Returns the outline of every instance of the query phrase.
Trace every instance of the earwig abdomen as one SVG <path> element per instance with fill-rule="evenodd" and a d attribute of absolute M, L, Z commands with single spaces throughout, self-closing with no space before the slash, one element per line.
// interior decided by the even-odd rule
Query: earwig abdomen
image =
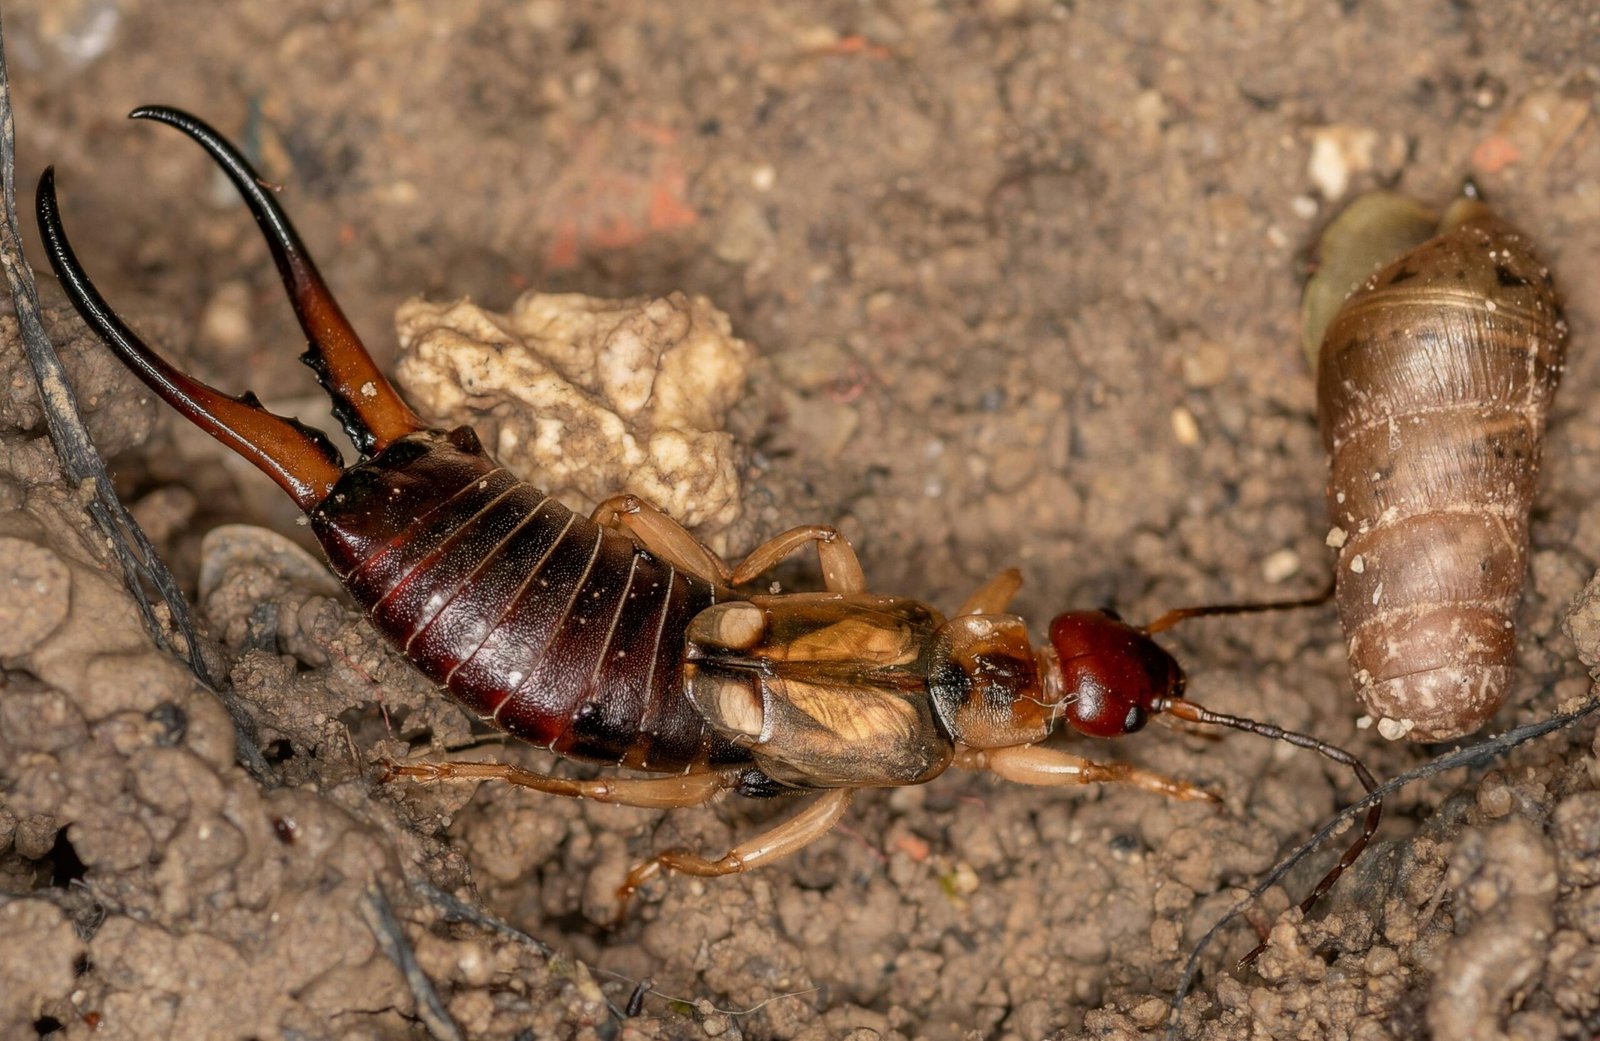
<path fill-rule="evenodd" d="M 746 762 L 749 754 L 711 732 L 683 694 L 680 681 L 685 632 L 692 618 L 716 599 L 711 585 L 674 569 L 627 538 L 574 514 L 548 495 L 514 478 L 484 453 L 473 432 L 464 428 L 442 436 L 434 431 L 409 435 L 346 473 L 310 515 L 312 527 L 340 578 L 388 641 L 468 708 L 513 735 L 567 756 L 660 771 Z"/>
<path fill-rule="evenodd" d="M 1352 294 L 1327 326 L 1318 361 L 1318 415 L 1332 467 L 1327 497 L 1339 547 L 1338 598 L 1352 675 L 1362 701 L 1387 736 L 1433 741 L 1458 737 L 1476 730 L 1499 708 L 1509 688 L 1515 657 L 1514 617 L 1527 567 L 1529 514 L 1537 476 L 1545 417 L 1564 364 L 1565 328 L 1550 273 L 1521 233 L 1493 216 L 1475 199 L 1462 199 L 1448 213 L 1438 234 L 1392 261 Z M 1322 240 L 1325 253 L 1362 248 L 1344 241 L 1340 217 Z M 1415 216 L 1410 205 L 1379 195 L 1350 208 L 1396 206 L 1405 221 Z"/>

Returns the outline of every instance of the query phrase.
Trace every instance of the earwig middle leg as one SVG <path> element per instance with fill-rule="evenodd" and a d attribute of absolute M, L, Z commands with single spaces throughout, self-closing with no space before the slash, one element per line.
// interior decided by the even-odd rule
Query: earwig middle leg
<path fill-rule="evenodd" d="M 824 586 L 830 592 L 855 594 L 867 592 L 867 584 L 858 558 L 851 544 L 835 527 L 821 525 L 805 525 L 783 532 L 757 547 L 735 568 L 731 576 L 731 585 L 742 585 L 774 567 L 785 558 L 809 544 L 815 544 L 822 571 Z"/>
<path fill-rule="evenodd" d="M 498 763 L 448 761 L 411 764 L 389 764 L 384 780 L 405 776 L 425 783 L 456 779 L 497 780 L 549 794 L 635 807 L 665 809 L 703 805 L 718 795 L 737 786 L 738 773 L 702 772 L 682 775 L 636 778 L 602 778 L 587 780 L 563 778 Z"/>
<path fill-rule="evenodd" d="M 854 789 L 833 789 L 824 794 L 799 813 L 751 839 L 736 846 L 721 858 L 713 860 L 683 849 L 668 849 L 632 869 L 617 894 L 619 904 L 618 923 L 623 919 L 632 896 L 641 886 L 667 869 L 701 877 L 713 877 L 742 872 L 795 853 L 823 836 L 844 816 L 854 795 Z"/>
<path fill-rule="evenodd" d="M 609 498 L 599 504 L 591 515 L 591 519 L 602 526 L 624 531 L 633 537 L 648 550 L 678 569 L 725 588 L 730 585 L 732 570 L 727 563 L 677 521 L 665 513 L 631 494 L 621 494 Z"/>
<path fill-rule="evenodd" d="M 825 588 L 831 592 L 866 593 L 866 580 L 854 549 L 843 535 L 831 526 L 807 525 L 790 529 L 760 545 L 732 568 L 673 518 L 631 494 L 623 494 L 609 498 L 597 506 L 590 519 L 601 525 L 627 531 L 648 549 L 677 567 L 726 588 L 747 584 L 808 544 L 816 545 Z"/>
<path fill-rule="evenodd" d="M 1221 803 L 1218 796 L 1198 786 L 1125 763 L 1099 763 L 1036 744 L 992 749 L 963 749 L 957 753 L 953 765 L 964 769 L 989 771 L 1012 782 L 1037 786 L 1062 786 L 1105 783 L 1128 784 L 1154 793 L 1181 800 Z"/>

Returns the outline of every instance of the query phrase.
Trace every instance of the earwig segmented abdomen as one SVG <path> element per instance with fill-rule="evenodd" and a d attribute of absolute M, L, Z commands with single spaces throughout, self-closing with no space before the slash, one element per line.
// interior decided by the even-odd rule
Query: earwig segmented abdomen
<path fill-rule="evenodd" d="M 684 633 L 693 617 L 717 599 L 709 583 L 675 569 L 625 536 L 603 528 L 508 473 L 485 454 L 470 430 L 411 434 L 347 473 L 311 513 L 312 527 L 347 588 L 388 640 L 463 704 L 502 730 L 563 755 L 660 771 L 747 762 L 749 754 L 711 733 L 683 692 Z"/>

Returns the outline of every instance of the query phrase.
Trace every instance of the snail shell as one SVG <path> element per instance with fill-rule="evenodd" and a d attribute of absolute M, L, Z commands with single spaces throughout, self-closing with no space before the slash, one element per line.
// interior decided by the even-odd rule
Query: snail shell
<path fill-rule="evenodd" d="M 1551 274 L 1522 233 L 1492 215 L 1474 196 L 1461 198 L 1438 223 L 1415 204 L 1390 194 L 1360 198 L 1331 224 L 1321 240 L 1322 264 L 1304 299 L 1306 340 L 1317 374 L 1319 421 L 1331 462 L 1328 502 L 1339 552 L 1337 600 L 1356 692 L 1385 737 L 1426 741 L 1448 740 L 1476 731 L 1503 703 L 1516 662 L 1514 618 L 1528 566 L 1529 520 L 1549 405 L 1563 369 L 1566 329 Z M 1331 315 L 1332 302 L 1381 264 Z"/>

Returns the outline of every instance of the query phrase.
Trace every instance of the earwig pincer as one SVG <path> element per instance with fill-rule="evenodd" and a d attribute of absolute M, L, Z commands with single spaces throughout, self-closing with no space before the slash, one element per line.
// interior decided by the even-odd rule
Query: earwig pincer
<path fill-rule="evenodd" d="M 131 115 L 172 125 L 203 146 L 241 192 L 264 233 L 310 346 L 305 355 L 362 458 L 348 468 L 324 434 L 265 410 L 253 396 L 228 397 L 165 363 L 111 311 L 78 264 L 62 228 L 50 170 L 40 180 L 37 214 L 49 259 L 82 317 L 141 379 L 180 413 L 266 472 L 304 510 L 333 570 L 387 641 L 482 721 L 561 756 L 629 768 L 645 775 L 574 780 L 492 763 L 443 762 L 392 766 L 390 774 L 420 779 L 493 778 L 558 795 L 648 807 L 697 806 L 726 791 L 753 797 L 820 793 L 802 812 L 717 858 L 668 849 L 633 869 L 618 894 L 622 901 L 664 869 L 711 877 L 743 871 L 804 848 L 841 819 L 857 789 L 925 783 L 952 766 L 1046 787 L 1117 781 L 1182 800 L 1218 801 L 1203 788 L 1131 765 L 1095 762 L 1041 743 L 1062 723 L 1094 737 L 1135 733 L 1155 715 L 1249 731 L 1310 749 L 1351 768 L 1370 792 L 1373 778 L 1349 753 L 1308 736 L 1207 709 L 1184 697 L 1185 674 L 1150 635 L 1189 615 L 1263 609 L 1264 605 L 1179 610 L 1142 629 L 1098 611 L 1063 613 L 1036 650 L 1022 618 L 1004 612 L 1021 581 L 1014 569 L 995 576 L 948 619 L 918 600 L 870 593 L 852 546 L 830 526 L 804 526 L 779 534 L 732 567 L 667 516 L 629 495 L 614 497 L 586 519 L 508 473 L 486 453 L 471 429 L 430 430 L 379 371 L 332 297 L 286 216 L 240 153 L 211 127 L 174 108 L 149 107 Z M 750 596 L 740 590 L 786 557 L 813 546 L 821 564 L 823 591 Z M 1308 907 L 1364 848 L 1379 822 L 1375 806 L 1362 833 L 1303 906 Z"/>

